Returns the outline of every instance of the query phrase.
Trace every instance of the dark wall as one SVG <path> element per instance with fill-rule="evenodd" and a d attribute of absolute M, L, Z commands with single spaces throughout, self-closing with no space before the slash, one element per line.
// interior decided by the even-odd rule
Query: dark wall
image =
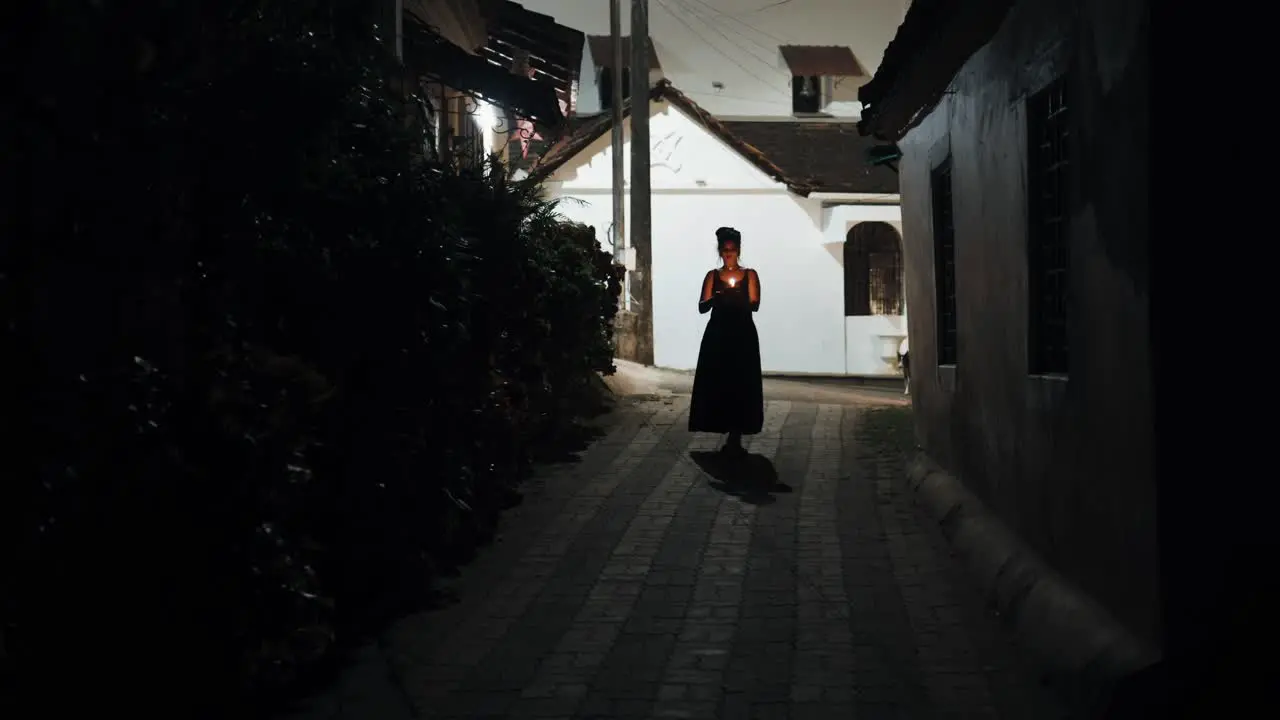
<path fill-rule="evenodd" d="M 1159 644 L 1159 625 L 1149 317 L 1147 3 L 1141 0 L 1023 0 L 1014 7 L 996 37 L 966 63 L 941 103 L 902 143 L 901 184 L 913 368 L 912 387 L 921 442 L 938 461 L 958 475 L 1054 566 L 1098 600 L 1142 639 Z M 1025 97 L 1068 70 L 1076 176 L 1070 210 L 1070 373 L 1066 380 L 1034 377 L 1028 373 L 1027 164 Z M 954 369 L 937 367 L 930 170 L 949 151 L 952 156 L 957 278 L 958 362 Z"/>

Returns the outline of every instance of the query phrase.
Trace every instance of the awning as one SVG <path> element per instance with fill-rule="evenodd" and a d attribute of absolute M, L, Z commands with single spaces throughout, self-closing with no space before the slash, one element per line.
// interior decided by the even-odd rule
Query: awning
<path fill-rule="evenodd" d="M 587 36 L 589 50 L 595 67 L 612 67 L 613 61 L 613 42 L 611 36 Z M 620 40 L 622 45 L 623 67 L 629 69 L 631 60 L 631 47 L 630 36 L 623 36 Z M 648 44 L 649 68 L 658 70 L 661 66 L 651 37 Z"/>
<path fill-rule="evenodd" d="M 498 66 L 481 57 L 470 54 L 441 37 L 415 16 L 405 12 L 404 49 L 405 63 L 414 73 L 434 79 L 460 91 L 474 94 L 519 116 L 535 120 L 550 127 L 557 126 L 564 121 L 554 87 L 550 84 L 512 74 L 509 69 Z"/>
<path fill-rule="evenodd" d="M 779 50 L 793 76 L 820 76 L 859 77 L 864 76 L 865 72 L 850 49 L 844 46 L 780 46 Z"/>

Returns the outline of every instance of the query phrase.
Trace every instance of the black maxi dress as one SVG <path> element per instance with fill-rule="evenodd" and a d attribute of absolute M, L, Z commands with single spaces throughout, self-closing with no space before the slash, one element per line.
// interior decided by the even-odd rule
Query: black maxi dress
<path fill-rule="evenodd" d="M 752 315 L 757 308 L 750 302 L 747 287 L 752 279 L 759 283 L 754 270 L 747 270 L 742 283 L 732 288 L 713 269 L 713 296 L 709 303 L 711 315 L 703 335 L 694 379 L 688 430 L 695 432 L 755 434 L 761 431 L 763 424 L 763 393 L 759 339 Z"/>

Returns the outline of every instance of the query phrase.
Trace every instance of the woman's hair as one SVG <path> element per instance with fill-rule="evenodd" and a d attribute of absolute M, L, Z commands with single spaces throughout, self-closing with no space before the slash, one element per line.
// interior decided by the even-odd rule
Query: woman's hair
<path fill-rule="evenodd" d="M 728 243 L 732 243 L 741 248 L 741 236 L 740 232 L 733 228 L 729 227 L 721 227 L 716 230 L 717 246 L 722 249 Z"/>

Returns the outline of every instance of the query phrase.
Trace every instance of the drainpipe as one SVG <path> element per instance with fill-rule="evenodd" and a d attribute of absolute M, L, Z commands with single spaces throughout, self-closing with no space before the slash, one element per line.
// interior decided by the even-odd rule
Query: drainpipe
<path fill-rule="evenodd" d="M 654 365 L 654 333 L 651 229 L 649 98 L 651 87 L 649 81 L 649 0 L 632 0 L 632 10 L 630 34 L 631 54 L 630 72 L 631 88 L 631 205 L 630 244 L 635 254 L 635 270 L 632 275 L 633 306 L 638 306 L 637 319 L 638 362 L 647 366 Z"/>
<path fill-rule="evenodd" d="M 613 235 L 612 241 L 614 258 L 617 263 L 628 264 L 623 256 L 626 243 L 625 227 L 624 162 L 624 131 L 622 110 L 623 100 L 623 68 L 628 59 L 623 56 L 621 25 L 622 8 L 620 0 L 610 0 L 610 32 L 612 53 L 610 110 L 612 123 L 611 134 Z M 624 274 L 622 292 L 622 307 L 626 310 L 631 310 L 629 274 Z"/>

